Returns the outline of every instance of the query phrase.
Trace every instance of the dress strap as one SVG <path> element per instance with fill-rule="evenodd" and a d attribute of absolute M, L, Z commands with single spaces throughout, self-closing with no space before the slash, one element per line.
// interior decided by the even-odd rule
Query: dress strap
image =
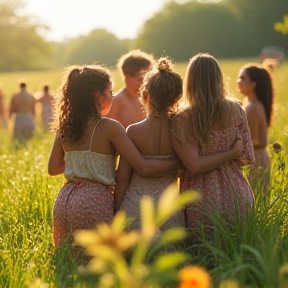
<path fill-rule="evenodd" d="M 96 129 L 102 118 L 100 116 L 100 118 L 96 124 L 93 130 L 92 136 L 91 137 L 89 151 L 91 151 L 92 144 L 93 142 L 94 136 Z"/>

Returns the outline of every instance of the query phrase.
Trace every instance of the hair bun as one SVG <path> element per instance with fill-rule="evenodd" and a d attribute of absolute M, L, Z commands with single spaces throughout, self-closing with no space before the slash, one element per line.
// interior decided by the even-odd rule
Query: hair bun
<path fill-rule="evenodd" d="M 171 67 L 172 65 L 170 60 L 166 58 L 160 58 L 157 62 L 157 69 L 160 71 L 172 71 L 172 67 Z"/>

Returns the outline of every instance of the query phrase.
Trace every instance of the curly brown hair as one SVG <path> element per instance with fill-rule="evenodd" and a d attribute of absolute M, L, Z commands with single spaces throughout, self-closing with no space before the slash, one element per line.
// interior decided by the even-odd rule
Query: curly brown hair
<path fill-rule="evenodd" d="M 108 86 L 110 82 L 110 75 L 109 70 L 101 66 L 95 65 L 89 65 L 87 66 L 74 66 L 68 67 L 60 90 L 60 106 L 58 128 L 58 132 L 62 135 L 63 141 L 67 141 L 71 144 L 75 143 L 80 140 L 84 133 L 88 121 L 92 116 L 96 119 L 100 118 L 100 104 L 95 100 L 94 93 L 98 91 L 101 95 Z"/>
<path fill-rule="evenodd" d="M 150 108 L 152 113 L 162 114 L 169 115 L 176 112 L 178 100 L 182 97 L 182 79 L 180 75 L 172 70 L 172 64 L 171 60 L 166 57 L 160 57 L 156 62 L 152 70 L 145 74 L 142 86 L 140 87 L 141 101 L 144 106 L 145 106 L 147 99 L 146 94 L 149 93 L 150 101 Z"/>

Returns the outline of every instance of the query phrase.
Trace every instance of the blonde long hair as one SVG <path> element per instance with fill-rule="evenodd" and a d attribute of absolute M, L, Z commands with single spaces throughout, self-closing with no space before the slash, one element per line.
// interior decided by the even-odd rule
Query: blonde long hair
<path fill-rule="evenodd" d="M 213 125 L 219 121 L 222 113 L 231 112 L 232 102 L 226 100 L 226 92 L 222 72 L 216 59 L 212 55 L 205 53 L 200 53 L 192 57 L 188 65 L 184 80 L 184 96 L 190 107 L 185 110 L 188 117 L 188 126 L 187 128 L 192 137 L 196 139 L 200 145 L 208 142 L 208 137 L 212 129 Z"/>

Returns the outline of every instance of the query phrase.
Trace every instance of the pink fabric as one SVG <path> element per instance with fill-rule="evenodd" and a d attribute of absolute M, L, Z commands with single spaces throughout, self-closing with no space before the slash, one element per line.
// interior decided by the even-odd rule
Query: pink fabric
<path fill-rule="evenodd" d="M 107 223 L 111 223 L 113 218 L 114 202 L 112 191 L 112 187 L 93 181 L 86 179 L 80 180 L 82 181 L 76 182 L 68 181 L 60 191 L 54 204 L 53 217 L 53 227 L 54 245 L 57 246 L 63 241 L 70 237 L 72 241 L 72 233 L 78 229 L 92 229 L 101 223 L 105 222 Z"/>
<path fill-rule="evenodd" d="M 221 218 L 231 222 L 239 212 L 243 222 L 247 209 L 252 207 L 254 199 L 253 193 L 247 181 L 242 172 L 242 166 L 246 165 L 250 165 L 254 163 L 254 159 L 253 148 L 247 121 L 244 110 L 239 105 L 239 114 L 234 116 L 232 127 L 218 131 L 211 132 L 210 136 L 210 140 L 208 144 L 204 144 L 201 152 L 199 148 L 199 155 L 208 155 L 226 151 L 231 149 L 235 140 L 239 138 L 243 139 L 244 147 L 244 152 L 241 160 L 235 160 L 209 172 L 196 176 L 191 177 L 185 170 L 181 180 L 181 192 L 190 189 L 194 189 L 202 193 L 202 199 L 187 206 L 186 209 L 187 224 L 189 228 L 198 228 L 202 224 L 209 225 L 213 224 L 205 214 L 214 215 L 219 214 Z"/>
<path fill-rule="evenodd" d="M 129 228 L 130 230 L 137 229 L 141 229 L 141 221 L 140 204 L 141 198 L 145 195 L 150 196 L 154 201 L 155 205 L 157 204 L 164 190 L 171 184 L 176 182 L 178 177 L 178 171 L 173 171 L 162 176 L 150 178 L 141 176 L 134 171 L 128 188 L 123 197 L 122 204 L 121 202 L 120 210 L 124 210 L 128 218 L 133 218 L 133 222 Z M 184 226 L 184 217 L 182 211 L 178 211 L 167 220 L 160 228 L 160 232 L 163 232 L 171 227 Z M 176 156 L 143 156 L 147 159 L 170 159 Z"/>

